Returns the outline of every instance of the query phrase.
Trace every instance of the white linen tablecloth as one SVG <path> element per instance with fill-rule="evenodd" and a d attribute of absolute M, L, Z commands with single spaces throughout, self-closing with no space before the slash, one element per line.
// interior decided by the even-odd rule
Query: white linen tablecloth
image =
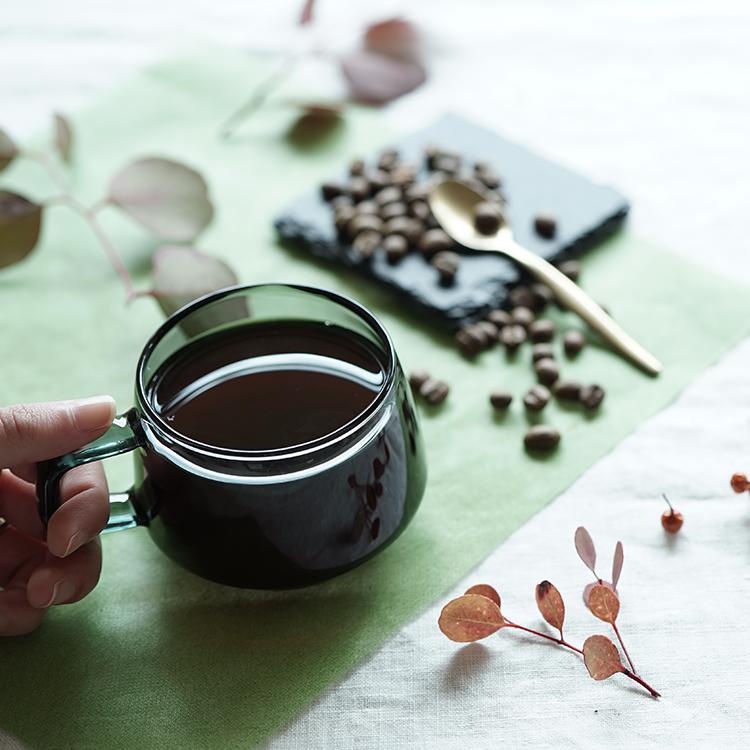
<path fill-rule="evenodd" d="M 583 609 L 579 593 L 589 576 L 573 551 L 572 532 L 580 523 L 590 528 L 606 572 L 616 539 L 625 542 L 620 628 L 637 667 L 665 696 L 655 702 L 621 676 L 595 684 L 574 655 L 508 631 L 464 649 L 445 640 L 436 629 L 439 601 L 272 740 L 272 748 L 436 748 L 452 746 L 530 748 L 748 747 L 750 736 L 750 650 L 747 637 L 750 594 L 750 499 L 731 494 L 727 481 L 734 470 L 750 469 L 750 342 L 746 342 L 692 384 L 671 407 L 647 422 L 502 545 L 452 595 L 474 582 L 488 581 L 500 588 L 507 614 L 523 624 L 538 625 L 532 590 L 539 580 L 550 577 L 566 596 L 570 639 L 580 643 L 589 633 L 608 631 Z M 633 200 L 632 230 L 748 283 L 746 219 L 750 197 L 750 5 L 740 0 L 662 0 L 483 2 L 479 0 L 357 4 L 320 0 L 318 36 L 341 48 L 352 44 L 362 22 L 406 12 L 426 30 L 432 70 L 429 85 L 390 108 L 393 125 L 406 130 L 424 124 L 446 108 L 466 114 L 597 179 L 616 185 Z M 293 24 L 301 2 L 131 1 L 124 5 L 87 0 L 6 2 L 0 15 L 0 123 L 22 137 L 42 125 L 52 109 L 71 111 L 144 64 L 195 38 L 272 51 L 287 49 L 300 34 Z M 687 518 L 682 533 L 668 540 L 659 525 L 664 490 Z"/>

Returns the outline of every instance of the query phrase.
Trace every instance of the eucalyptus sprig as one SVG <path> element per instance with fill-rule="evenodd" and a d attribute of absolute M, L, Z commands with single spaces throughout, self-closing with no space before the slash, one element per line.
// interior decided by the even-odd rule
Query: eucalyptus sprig
<path fill-rule="evenodd" d="M 54 114 L 54 136 L 50 150 L 40 150 L 20 147 L 4 130 L 0 129 L 0 173 L 17 160 L 25 158 L 39 164 L 47 174 L 55 192 L 40 201 L 12 191 L 0 189 L 0 269 L 24 261 L 38 244 L 46 211 L 61 205 L 77 214 L 87 223 L 124 287 L 127 300 L 148 296 L 155 298 L 167 315 L 189 301 L 211 291 L 237 283 L 237 276 L 227 264 L 192 247 L 194 241 L 212 221 L 214 209 L 205 180 L 196 170 L 182 163 L 162 157 L 142 158 L 127 164 L 111 178 L 105 197 L 90 204 L 83 203 L 73 192 L 65 171 L 73 159 L 74 143 L 73 128 L 66 117 Z M 121 255 L 100 221 L 101 212 L 110 209 L 119 210 L 153 234 L 163 244 L 156 247 L 153 258 L 153 285 L 146 289 L 137 289 Z"/>

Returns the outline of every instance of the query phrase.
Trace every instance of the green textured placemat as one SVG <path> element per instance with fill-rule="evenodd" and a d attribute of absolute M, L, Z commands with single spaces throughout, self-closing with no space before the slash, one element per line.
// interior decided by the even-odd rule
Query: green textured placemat
<path fill-rule="evenodd" d="M 354 114 L 326 145 L 313 150 L 278 137 L 290 115 L 278 109 L 259 114 L 236 143 L 222 144 L 215 137 L 217 122 L 247 94 L 259 70 L 247 57 L 213 51 L 153 66 L 75 119 L 80 148 L 72 176 L 81 195 L 97 198 L 111 172 L 132 155 L 167 154 L 194 163 L 206 173 L 218 207 L 217 220 L 199 245 L 232 261 L 242 281 L 283 280 L 328 286 L 351 294 L 378 313 L 393 335 L 405 366 L 431 369 L 454 385 L 449 401 L 441 413 L 422 413 L 431 473 L 425 501 L 410 530 L 378 559 L 336 580 L 300 592 L 258 593 L 222 588 L 187 574 L 156 551 L 143 528 L 105 538 L 105 568 L 99 588 L 82 603 L 55 609 L 37 634 L 0 642 L 0 724 L 35 748 L 245 748 L 270 735 L 446 590 L 645 418 L 671 401 L 681 388 L 750 330 L 748 291 L 626 235 L 585 257 L 583 285 L 666 364 L 663 377 L 652 381 L 604 350 L 591 346 L 565 373 L 604 383 L 609 393 L 600 414 L 591 419 L 552 405 L 543 416 L 564 432 L 562 448 L 547 461 L 533 461 L 520 449 L 525 420 L 517 405 L 501 424 L 490 414 L 486 394 L 500 384 L 519 394 L 532 381 L 528 361 L 507 365 L 497 349 L 471 365 L 456 355 L 448 338 L 431 332 L 397 306 L 387 292 L 276 248 L 270 224 L 273 211 L 349 155 L 368 152 L 385 137 L 381 119 L 365 112 Z M 26 263 L 0 273 L 0 403 L 112 393 L 122 410 L 129 405 L 136 355 L 162 317 L 149 300 L 124 307 L 122 291 L 86 228 L 57 208 L 49 217 L 42 246 Z M 152 241 L 122 221 L 105 217 L 131 268 L 145 270 Z M 16 167 L 4 181 L 39 196 L 50 193 L 36 168 Z M 129 461 L 109 467 L 114 486 L 128 483 Z"/>

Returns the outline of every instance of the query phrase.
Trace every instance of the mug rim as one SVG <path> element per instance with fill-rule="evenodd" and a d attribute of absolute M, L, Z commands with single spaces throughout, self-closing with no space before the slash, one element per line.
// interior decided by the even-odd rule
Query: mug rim
<path fill-rule="evenodd" d="M 210 457 L 251 462 L 279 461 L 309 456 L 315 453 L 328 450 L 356 435 L 378 415 L 383 404 L 388 400 L 393 388 L 398 367 L 398 362 L 392 338 L 385 327 L 373 313 L 360 303 L 347 296 L 329 289 L 307 285 L 282 282 L 257 282 L 249 284 L 237 284 L 199 297 L 180 308 L 166 319 L 147 340 L 139 357 L 136 369 L 136 393 L 138 404 L 154 427 L 184 448 Z M 335 430 L 308 442 L 274 449 L 256 450 L 234 449 L 211 445 L 194 439 L 174 429 L 158 412 L 152 405 L 146 393 L 145 372 L 146 365 L 155 348 L 165 335 L 183 319 L 197 309 L 238 292 L 271 287 L 285 288 L 325 297 L 332 302 L 353 312 L 369 326 L 381 340 L 387 357 L 384 381 L 373 400 L 355 417 Z"/>

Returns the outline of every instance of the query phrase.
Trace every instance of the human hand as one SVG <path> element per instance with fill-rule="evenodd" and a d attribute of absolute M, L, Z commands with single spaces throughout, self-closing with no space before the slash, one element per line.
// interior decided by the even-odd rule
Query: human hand
<path fill-rule="evenodd" d="M 31 632 L 41 623 L 48 606 L 78 601 L 89 593 L 97 583 L 101 568 L 100 532 L 108 520 L 109 504 L 106 481 L 101 463 L 91 463 L 74 468 L 64 475 L 60 485 L 62 505 L 50 520 L 46 531 L 38 515 L 35 491 L 36 463 L 76 450 L 104 433 L 115 416 L 115 402 L 109 395 L 75 401 L 0 407 L 0 635 L 19 635 Z"/>

